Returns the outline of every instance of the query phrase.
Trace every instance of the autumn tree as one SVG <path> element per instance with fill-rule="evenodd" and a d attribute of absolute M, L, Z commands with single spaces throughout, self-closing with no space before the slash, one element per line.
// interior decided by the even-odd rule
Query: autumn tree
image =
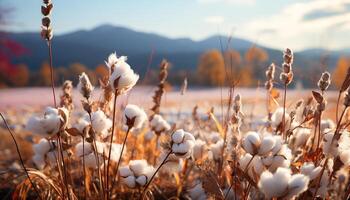
<path fill-rule="evenodd" d="M 17 64 L 16 72 L 12 78 L 11 77 L 13 85 L 19 87 L 27 86 L 29 80 L 30 74 L 30 73 L 27 66 L 24 64 L 19 64 L 18 66 Z"/>
<path fill-rule="evenodd" d="M 340 57 L 338 60 L 337 65 L 333 73 L 332 80 L 334 84 L 335 84 L 337 88 L 340 88 L 344 79 L 346 74 L 347 74 L 347 71 L 350 66 L 350 58 L 348 57 Z"/>
<path fill-rule="evenodd" d="M 48 63 L 46 62 L 44 63 L 43 63 L 40 69 L 39 73 L 40 79 L 39 84 L 45 86 L 49 86 L 51 83 L 51 78 L 50 67 Z"/>
<path fill-rule="evenodd" d="M 265 76 L 264 73 L 265 68 L 266 66 L 266 62 L 267 62 L 269 57 L 268 56 L 267 52 L 261 48 L 254 46 L 250 48 L 249 48 L 245 54 L 245 56 L 244 56 L 247 67 L 251 68 L 252 71 L 255 79 L 259 79 Z"/>
<path fill-rule="evenodd" d="M 206 84 L 215 85 L 223 85 L 225 80 L 225 72 L 224 59 L 221 53 L 217 50 L 210 50 L 201 55 L 197 69 L 202 82 Z"/>
<path fill-rule="evenodd" d="M 98 65 L 95 69 L 95 73 L 98 79 L 100 79 L 108 75 L 109 72 L 108 71 L 107 67 L 105 65 L 102 64 Z"/>

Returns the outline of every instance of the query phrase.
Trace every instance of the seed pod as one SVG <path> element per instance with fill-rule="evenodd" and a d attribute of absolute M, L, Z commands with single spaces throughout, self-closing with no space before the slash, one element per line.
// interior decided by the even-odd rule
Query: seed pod
<path fill-rule="evenodd" d="M 43 17 L 42 20 L 42 26 L 49 27 L 51 23 L 51 21 L 49 17 Z"/>
<path fill-rule="evenodd" d="M 41 11 L 44 16 L 46 16 L 50 15 L 53 7 L 53 4 L 49 4 L 41 6 Z"/>

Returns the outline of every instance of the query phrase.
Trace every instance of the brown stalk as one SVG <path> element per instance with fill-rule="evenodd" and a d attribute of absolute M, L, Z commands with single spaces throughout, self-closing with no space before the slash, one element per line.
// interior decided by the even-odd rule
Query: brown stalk
<path fill-rule="evenodd" d="M 282 124 L 282 129 L 281 131 L 282 137 L 286 137 L 285 130 L 286 121 L 285 120 L 286 106 L 287 90 L 287 84 L 284 84 L 284 89 L 283 104 L 283 109 Z"/>
<path fill-rule="evenodd" d="M 52 47 L 51 40 L 50 40 L 46 43 L 48 43 L 49 54 L 50 66 L 51 84 L 52 92 L 54 101 L 54 105 L 56 109 L 57 108 L 56 97 L 55 93 L 54 80 L 54 71 L 52 59 Z"/>
<path fill-rule="evenodd" d="M 22 167 L 24 170 L 28 179 L 29 179 L 31 185 L 34 189 L 38 197 L 42 200 L 42 198 L 39 193 L 31 178 L 30 177 L 28 172 L 24 164 L 23 158 L 22 157 L 16 140 L 13 133 L 12 134 L 12 130 L 10 129 L 8 124 L 2 113 L 0 111 L 0 115 L 5 124 L 5 125 L 11 136 L 16 148 L 17 153 L 19 157 Z"/>
<path fill-rule="evenodd" d="M 107 165 L 106 180 L 107 188 L 109 188 L 108 183 L 109 185 L 109 172 L 110 162 L 111 152 L 113 140 L 114 133 L 115 127 L 115 123 L 116 107 L 116 103 L 118 94 L 118 90 L 116 88 L 115 93 L 113 105 L 113 109 L 112 122 L 112 128 L 111 132 L 110 145 L 108 155 Z M 110 194 L 107 194 L 108 199 L 110 196 Z M 113 187 L 113 185 L 111 189 L 112 191 Z M 106 192 L 109 193 L 109 190 Z"/>

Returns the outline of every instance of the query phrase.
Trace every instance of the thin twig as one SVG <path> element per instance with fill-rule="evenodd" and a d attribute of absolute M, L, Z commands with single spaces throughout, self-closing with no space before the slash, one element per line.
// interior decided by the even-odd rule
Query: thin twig
<path fill-rule="evenodd" d="M 171 151 L 170 150 L 162 162 L 156 170 L 155 172 L 150 179 L 144 188 L 143 192 L 141 194 L 140 199 L 142 200 L 144 196 L 146 191 L 154 178 L 163 165 L 165 164 L 168 158 L 173 152 Z"/>
<path fill-rule="evenodd" d="M 57 108 L 56 97 L 55 93 L 54 80 L 54 73 L 52 54 L 52 44 L 50 39 L 47 43 L 48 43 L 49 54 L 50 66 L 51 83 L 52 92 L 53 94 L 54 104 L 55 108 Z"/>
<path fill-rule="evenodd" d="M 112 125 L 111 135 L 110 142 L 109 150 L 108 155 L 107 165 L 106 180 L 107 190 L 109 187 L 109 169 L 110 163 L 111 151 L 113 140 L 114 133 L 115 127 L 115 122 L 116 108 L 116 104 L 118 93 L 117 88 L 115 91 L 114 97 L 113 108 Z M 110 196 L 109 191 L 111 190 L 109 190 L 108 189 L 107 194 L 108 199 Z"/>

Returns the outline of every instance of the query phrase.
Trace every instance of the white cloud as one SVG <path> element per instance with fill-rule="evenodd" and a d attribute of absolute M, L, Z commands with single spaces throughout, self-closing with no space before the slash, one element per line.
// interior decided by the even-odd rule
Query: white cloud
<path fill-rule="evenodd" d="M 197 2 L 205 4 L 222 3 L 228 4 L 245 5 L 254 5 L 256 2 L 256 0 L 197 0 Z"/>
<path fill-rule="evenodd" d="M 218 25 L 223 23 L 224 21 L 224 17 L 222 16 L 209 16 L 204 19 L 204 20 L 206 23 Z"/>
<path fill-rule="evenodd" d="M 300 49 L 306 46 L 316 46 L 330 48 L 342 48 L 350 45 L 350 41 L 344 42 L 345 38 L 340 38 L 337 36 L 344 35 L 344 31 L 350 31 L 350 12 L 346 12 L 350 9 L 350 0 L 315 0 L 306 2 L 292 4 L 283 9 L 278 13 L 271 16 L 250 21 L 238 29 L 239 34 L 254 40 L 258 39 L 260 44 L 282 48 L 287 47 L 287 46 L 296 49 Z M 327 40 L 327 44 L 319 38 Z"/>

